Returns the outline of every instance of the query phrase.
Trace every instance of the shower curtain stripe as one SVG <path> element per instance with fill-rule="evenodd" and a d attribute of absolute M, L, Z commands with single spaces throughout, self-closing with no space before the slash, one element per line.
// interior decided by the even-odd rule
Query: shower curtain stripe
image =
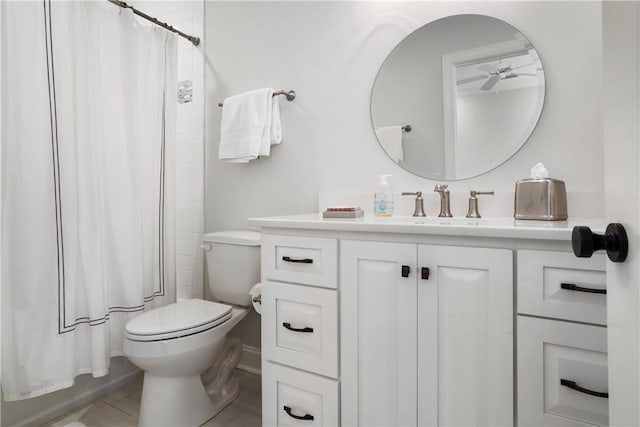
<path fill-rule="evenodd" d="M 158 222 L 159 228 L 159 239 L 160 243 L 158 247 L 159 253 L 159 291 L 143 299 L 146 302 L 152 301 L 155 297 L 164 295 L 164 220 L 165 202 L 164 198 L 165 190 L 165 168 L 166 126 L 166 73 L 164 74 L 164 86 L 162 96 L 162 121 L 161 144 L 160 169 L 159 202 L 158 212 L 159 218 Z M 167 65 L 166 63 L 167 55 L 165 55 L 165 70 Z M 167 46 L 165 41 L 165 53 Z"/>
<path fill-rule="evenodd" d="M 57 117 L 55 97 L 55 76 L 53 64 L 53 51 L 51 26 L 50 17 L 50 4 L 47 0 L 43 0 L 43 7 L 44 13 L 45 39 L 46 55 L 48 92 L 50 117 L 53 179 L 53 192 L 54 202 L 58 268 L 58 286 L 59 294 L 58 296 L 59 306 L 64 307 L 64 300 L 60 290 L 64 288 L 64 247 L 61 215 L 60 184 L 59 175 L 60 171 L 59 162 L 57 125 Z M 59 333 L 62 333 L 64 328 L 64 315 L 59 313 L 58 319 Z"/>

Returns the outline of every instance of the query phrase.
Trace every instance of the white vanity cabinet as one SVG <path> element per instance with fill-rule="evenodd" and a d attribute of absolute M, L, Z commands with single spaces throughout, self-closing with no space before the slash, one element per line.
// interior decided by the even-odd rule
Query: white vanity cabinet
<path fill-rule="evenodd" d="M 588 390 L 607 391 L 605 303 L 597 294 L 581 292 L 580 288 L 604 288 L 604 258 L 576 259 L 570 249 L 572 223 L 515 222 L 511 219 L 478 221 L 459 219 L 375 219 L 324 221 L 317 215 L 250 219 L 250 224 L 262 227 L 262 327 L 263 425 L 413 426 L 606 425 L 606 398 L 585 395 L 560 383 L 569 380 Z M 596 232 L 604 228 L 595 222 L 587 224 Z"/>
<path fill-rule="evenodd" d="M 340 246 L 342 405 L 342 424 L 350 426 L 391 425 L 509 425 L 513 423 L 513 299 L 512 254 L 511 250 L 343 240 Z"/>

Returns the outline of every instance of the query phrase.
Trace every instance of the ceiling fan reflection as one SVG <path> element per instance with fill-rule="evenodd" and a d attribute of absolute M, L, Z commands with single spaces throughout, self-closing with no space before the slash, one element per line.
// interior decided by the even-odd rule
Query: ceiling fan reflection
<path fill-rule="evenodd" d="M 477 70 L 482 71 L 486 73 L 455 81 L 458 86 L 481 80 L 487 79 L 480 88 L 480 90 L 487 91 L 493 89 L 496 84 L 502 80 L 514 78 L 521 76 L 536 76 L 536 74 L 528 73 L 516 73 L 515 70 L 529 66 L 534 65 L 534 63 L 526 64 L 515 67 L 512 68 L 510 64 L 506 65 L 499 63 L 498 65 L 484 64 L 478 67 Z"/>

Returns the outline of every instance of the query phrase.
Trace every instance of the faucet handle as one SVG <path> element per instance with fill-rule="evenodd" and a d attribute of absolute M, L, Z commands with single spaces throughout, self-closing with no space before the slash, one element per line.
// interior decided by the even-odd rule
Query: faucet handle
<path fill-rule="evenodd" d="M 402 192 L 403 197 L 404 196 L 411 195 L 415 195 L 416 196 L 415 203 L 415 207 L 414 212 L 412 216 L 417 217 L 426 217 L 426 215 L 424 211 L 424 207 L 422 194 L 421 190 L 416 192 Z"/>
<path fill-rule="evenodd" d="M 436 192 L 443 192 L 448 191 L 448 185 L 446 184 L 436 184 L 433 191 Z"/>
<path fill-rule="evenodd" d="M 478 210 L 478 202 L 477 195 L 493 195 L 496 193 L 493 191 L 479 191 L 471 190 L 470 193 L 469 204 L 469 208 L 466 217 L 469 218 L 482 218 Z"/>

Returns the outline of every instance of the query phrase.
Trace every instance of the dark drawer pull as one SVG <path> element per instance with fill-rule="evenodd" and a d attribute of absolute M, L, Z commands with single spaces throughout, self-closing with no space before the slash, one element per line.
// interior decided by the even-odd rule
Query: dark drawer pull
<path fill-rule="evenodd" d="M 305 414 L 304 416 L 300 416 L 293 414 L 291 408 L 287 406 L 282 407 L 286 413 L 291 417 L 298 420 L 307 420 L 311 421 L 314 420 L 314 416 L 309 414 Z"/>
<path fill-rule="evenodd" d="M 282 326 L 289 330 L 296 332 L 310 333 L 314 332 L 314 329 L 310 327 L 298 328 L 293 328 L 289 322 L 283 322 Z"/>
<path fill-rule="evenodd" d="M 421 279 L 426 280 L 430 279 L 429 278 L 430 273 L 430 269 L 425 267 L 422 267 L 421 270 Z"/>
<path fill-rule="evenodd" d="M 284 256 L 283 255 L 282 260 L 286 262 L 296 263 L 311 264 L 313 263 L 313 259 L 307 258 L 298 259 L 292 258 L 288 256 Z"/>
<path fill-rule="evenodd" d="M 582 287 L 575 284 L 569 283 L 561 283 L 561 288 L 567 290 L 589 293 L 598 294 L 605 294 L 607 293 L 606 289 L 597 289 Z"/>
<path fill-rule="evenodd" d="M 564 379 L 560 379 L 560 384 L 567 387 L 579 392 L 593 396 L 604 398 L 608 398 L 610 394 L 602 392 L 598 392 L 591 390 L 583 388 L 577 385 L 577 383 L 573 381 Z"/>

